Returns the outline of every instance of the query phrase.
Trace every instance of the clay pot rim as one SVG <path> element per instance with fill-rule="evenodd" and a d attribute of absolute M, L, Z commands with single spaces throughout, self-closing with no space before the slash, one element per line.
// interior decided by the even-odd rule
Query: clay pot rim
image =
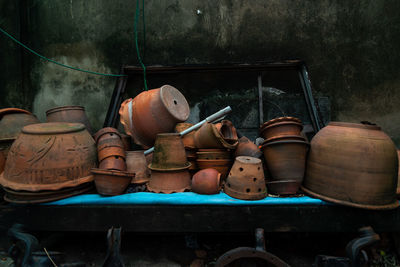
<path fill-rule="evenodd" d="M 26 110 L 18 108 L 3 108 L 5 109 L 0 109 L 0 118 L 1 120 L 3 116 L 7 114 L 24 113 L 22 114 L 35 115 L 30 112 Z"/>
<path fill-rule="evenodd" d="M 299 135 L 281 135 L 277 136 L 271 137 L 263 141 L 261 145 L 263 145 L 267 143 L 269 143 L 277 139 L 283 138 L 287 138 L 289 139 L 291 138 L 295 138 L 294 140 L 302 141 L 301 140 L 307 141 L 306 140 L 303 136 Z M 302 139 L 300 140 L 297 139 Z"/>
<path fill-rule="evenodd" d="M 109 175 L 121 177 L 125 177 L 131 179 L 134 177 L 135 177 L 135 173 L 128 172 L 126 171 L 110 170 L 95 168 L 93 168 L 89 171 L 95 175 Z"/>
<path fill-rule="evenodd" d="M 348 201 L 335 199 L 327 196 L 316 193 L 308 189 L 302 185 L 299 187 L 307 194 L 315 198 L 318 198 L 325 201 L 347 206 L 372 210 L 387 210 L 394 209 L 398 207 L 399 207 L 399 202 L 396 197 L 394 197 L 394 201 L 392 203 L 381 205 L 362 204 L 350 202 Z"/>
<path fill-rule="evenodd" d="M 380 127 L 376 125 L 372 125 L 359 123 L 341 122 L 331 122 L 327 125 L 330 126 L 337 126 L 341 127 L 356 128 L 362 129 L 375 130 L 381 130 L 381 127 Z"/>
<path fill-rule="evenodd" d="M 101 129 L 95 133 L 93 137 L 96 143 L 97 143 L 99 138 L 105 134 L 110 133 L 114 133 L 120 137 L 122 140 L 122 138 L 119 132 L 116 128 L 110 127 L 105 127 Z"/>
<path fill-rule="evenodd" d="M 192 164 L 190 162 L 186 162 L 184 166 L 180 167 L 168 168 L 163 168 L 153 167 L 151 166 L 153 163 L 148 164 L 148 168 L 153 171 L 166 172 L 176 171 L 183 170 L 190 168 Z"/>
<path fill-rule="evenodd" d="M 49 109 L 46 112 L 46 116 L 47 116 L 52 113 L 60 111 L 69 110 L 83 110 L 84 112 L 85 108 L 83 106 L 75 105 L 70 105 L 66 106 L 60 106 Z"/>
<path fill-rule="evenodd" d="M 305 141 L 295 140 L 286 140 L 284 141 L 277 141 L 264 144 L 261 149 L 265 149 L 268 146 L 270 146 L 282 144 L 294 144 L 292 143 L 305 144 L 306 146 L 310 146 L 310 144 L 309 143 Z"/>
<path fill-rule="evenodd" d="M 275 123 L 287 121 L 290 121 L 302 123 L 303 122 L 299 119 L 295 117 L 289 116 L 284 116 L 286 117 L 281 117 L 275 118 L 263 123 L 260 127 L 260 129 L 266 127 Z"/>
<path fill-rule="evenodd" d="M 178 89 L 173 86 L 167 84 L 160 87 L 159 96 L 161 102 L 170 116 L 174 118 L 175 120 L 180 122 L 180 121 L 184 122 L 185 121 L 189 118 L 190 114 L 190 109 L 189 104 L 184 96 Z M 166 88 L 171 88 L 175 90 L 183 96 L 183 101 L 184 99 L 186 103 L 185 107 L 186 105 L 188 108 L 187 115 L 184 119 L 180 118 L 179 118 L 170 112 L 166 107 L 168 106 L 164 97 L 163 91 L 166 90 L 168 89 Z M 154 89 L 152 90 L 158 90 L 156 89 L 158 88 Z"/>
<path fill-rule="evenodd" d="M 22 128 L 21 133 L 27 134 L 40 135 L 44 135 L 63 134 L 83 131 L 87 129 L 86 128 L 84 124 L 80 123 L 55 122 L 47 122 L 45 123 L 39 123 L 27 125 Z M 58 125 L 58 130 L 57 128 Z M 62 127 L 59 126 L 64 126 Z"/>
<path fill-rule="evenodd" d="M 291 121 L 284 121 L 282 122 L 278 122 L 267 126 L 260 129 L 260 132 L 261 134 L 267 130 L 272 128 L 284 125 L 295 125 L 300 127 L 301 128 L 300 131 L 304 128 L 303 127 L 302 123 Z"/>

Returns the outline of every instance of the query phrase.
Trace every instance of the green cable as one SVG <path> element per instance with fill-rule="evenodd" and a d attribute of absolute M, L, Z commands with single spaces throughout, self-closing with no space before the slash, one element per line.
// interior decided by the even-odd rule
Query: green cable
<path fill-rule="evenodd" d="M 136 8 L 134 26 L 135 41 L 137 56 L 140 64 L 143 69 L 144 86 L 146 91 L 148 90 L 146 76 L 146 68 L 142 61 L 139 50 L 138 41 L 138 35 L 137 26 L 139 18 L 140 11 L 139 6 L 139 0 L 136 0 Z M 143 7 L 143 15 L 144 13 L 144 6 Z M 143 26 L 144 28 L 144 24 L 143 22 Z M 142 3 L 144 4 L 144 2 Z"/>
<path fill-rule="evenodd" d="M 42 55 L 31 49 L 19 41 L 11 35 L 1 28 L 0 27 L 0 31 L 12 40 L 23 47 L 29 51 L 42 59 L 46 60 L 50 62 L 66 68 L 91 74 L 106 76 L 117 77 L 121 77 L 126 76 L 128 75 L 118 74 L 108 74 L 85 70 L 78 68 L 66 65 L 53 60 L 46 57 Z"/>

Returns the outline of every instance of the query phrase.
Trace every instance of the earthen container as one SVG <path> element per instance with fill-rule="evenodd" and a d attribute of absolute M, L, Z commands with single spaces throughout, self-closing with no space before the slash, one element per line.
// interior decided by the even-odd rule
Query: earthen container
<path fill-rule="evenodd" d="M 151 170 L 151 176 L 149 182 L 147 186 L 149 191 L 159 193 L 165 193 L 167 194 L 177 192 L 182 192 L 190 189 L 191 177 L 188 170 L 184 169 L 185 170 L 169 171 L 157 171 Z"/>
<path fill-rule="evenodd" d="M 85 112 L 85 108 L 81 106 L 60 106 L 62 107 L 57 107 L 50 109 L 46 111 L 46 118 L 47 122 L 63 122 L 76 123 L 80 123 L 84 124 L 87 130 L 90 134 L 93 134 L 91 126 Z"/>
<path fill-rule="evenodd" d="M 274 137 L 278 136 L 289 135 L 293 136 L 294 135 L 301 136 L 301 132 L 303 127 L 301 123 L 296 122 L 292 121 L 282 121 L 284 122 L 280 122 L 269 125 L 261 129 L 260 133 L 261 137 L 262 137 L 267 140 Z"/>
<path fill-rule="evenodd" d="M 119 156 L 113 156 L 115 155 L 104 158 L 100 161 L 99 165 L 99 169 L 110 170 L 125 171 L 127 170 L 127 166 L 126 162 L 124 158 Z"/>
<path fill-rule="evenodd" d="M 217 170 L 213 169 L 209 168 L 211 169 L 204 169 L 199 171 L 195 174 L 193 175 L 192 180 L 191 187 L 193 192 L 200 194 L 208 194 L 206 195 L 214 194 L 218 194 L 221 189 L 220 181 L 220 177 L 221 175 Z"/>
<path fill-rule="evenodd" d="M 94 168 L 90 171 L 93 173 L 95 182 L 96 188 L 99 194 L 109 196 L 118 195 L 123 194 L 134 176 L 134 174 L 122 171 L 108 170 L 98 169 Z"/>
<path fill-rule="evenodd" d="M 145 183 L 149 181 L 150 173 L 144 152 L 143 150 L 138 150 L 140 151 L 127 151 L 126 153 L 126 157 L 127 171 L 131 173 L 135 173 L 135 177 L 132 179 L 131 183 L 137 184 L 141 184 Z"/>
<path fill-rule="evenodd" d="M 242 156 L 248 156 L 252 157 L 259 158 L 262 156 L 262 153 L 258 147 L 251 141 L 246 137 L 244 136 L 239 139 L 238 147 L 237 145 L 235 152 L 235 157 Z"/>

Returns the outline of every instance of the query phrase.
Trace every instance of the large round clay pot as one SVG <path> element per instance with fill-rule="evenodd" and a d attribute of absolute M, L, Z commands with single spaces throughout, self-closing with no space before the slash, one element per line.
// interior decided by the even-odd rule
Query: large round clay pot
<path fill-rule="evenodd" d="M 205 194 L 209 195 L 214 194 L 218 194 L 221 189 L 220 182 L 220 177 L 221 175 L 217 170 L 210 168 L 208 169 L 204 169 L 199 171 L 193 175 L 192 180 L 191 187 L 193 192 L 200 194 Z"/>
<path fill-rule="evenodd" d="M 337 122 L 333 122 L 319 131 L 311 141 L 311 149 L 308 158 L 306 176 L 302 188 L 306 193 L 324 200 L 355 207 L 369 209 L 391 209 L 399 206 L 396 196 L 398 165 L 397 153 L 393 141 L 378 126 L 362 124 Z"/>
<path fill-rule="evenodd" d="M 59 106 L 61 107 L 57 107 L 47 110 L 46 113 L 46 121 L 49 122 L 63 122 L 76 123 L 80 123 L 84 124 L 87 130 L 90 134 L 93 134 L 91 126 L 85 112 L 85 108 L 81 106 Z"/>
<path fill-rule="evenodd" d="M 0 175 L 3 172 L 6 160 L 6 157 L 4 153 L 4 152 L 5 151 L 0 149 Z"/>
<path fill-rule="evenodd" d="M 84 183 L 93 181 L 93 177 L 89 170 L 97 165 L 97 154 L 95 144 L 93 139 L 86 129 L 84 125 L 79 123 L 42 123 L 29 125 L 24 127 L 10 149 L 3 174 L 0 177 L 0 183 L 5 187 L 15 190 L 35 191 L 48 190 L 57 190 L 68 187 L 74 187 Z"/>
<path fill-rule="evenodd" d="M 148 165 L 144 154 L 144 150 L 139 150 L 137 151 L 126 151 L 126 157 L 127 171 L 131 173 L 135 173 L 135 177 L 132 179 L 131 183 L 136 184 L 141 184 L 145 183 L 149 181 L 150 174 L 150 170 L 148 169 Z"/>
<path fill-rule="evenodd" d="M 160 88 L 145 91 L 136 96 L 133 100 L 124 101 L 120 109 L 121 122 L 123 125 L 127 134 L 132 136 L 135 143 L 141 145 L 146 148 L 153 146 L 158 133 L 164 133 L 173 132 L 175 125 L 188 119 L 190 112 L 189 106 L 184 96 L 175 88 L 169 85 L 165 85 Z"/>

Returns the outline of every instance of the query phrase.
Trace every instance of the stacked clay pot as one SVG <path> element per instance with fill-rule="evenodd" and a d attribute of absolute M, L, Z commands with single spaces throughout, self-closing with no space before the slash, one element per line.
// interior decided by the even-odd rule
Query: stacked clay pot
<path fill-rule="evenodd" d="M 267 193 L 263 168 L 261 160 L 253 157 L 240 156 L 236 158 L 227 178 L 224 188 L 224 192 L 230 196 L 235 198 L 247 200 L 256 200 L 265 198 L 267 195 Z"/>
<path fill-rule="evenodd" d="M 185 148 L 186 154 L 188 160 L 191 165 L 189 168 L 189 172 L 192 174 L 196 173 L 198 169 L 196 161 L 196 153 L 197 149 L 195 145 L 194 138 L 194 136 L 195 132 L 193 131 L 181 137 Z M 189 123 L 178 123 L 175 127 L 175 133 L 179 133 L 193 126 L 193 124 Z"/>
<path fill-rule="evenodd" d="M 280 195 L 285 195 L 296 194 L 303 180 L 306 163 L 306 157 L 309 145 L 301 133 L 303 127 L 299 119 L 292 117 L 281 117 L 269 121 L 263 124 L 260 129 L 260 134 L 265 140 L 262 144 L 262 149 L 268 170 L 271 176 L 271 180 L 267 184 L 270 193 Z"/>
<path fill-rule="evenodd" d="M 309 195 L 328 201 L 349 206 L 367 209 L 393 209 L 399 206 L 396 196 L 398 169 L 398 160 L 396 148 L 391 138 L 382 131 L 378 126 L 366 123 L 359 124 L 355 123 L 331 122 L 317 133 L 311 141 L 311 147 L 307 162 L 307 169 L 305 179 L 302 188 Z"/>
<path fill-rule="evenodd" d="M 142 92 L 133 99 L 128 99 L 123 102 L 119 111 L 121 124 L 123 125 L 126 133 L 132 137 L 135 143 L 145 148 L 153 147 L 157 134 L 172 132 L 176 124 L 187 120 L 189 116 L 190 112 L 189 106 L 184 96 L 175 88 L 169 85 L 161 86 L 163 87 Z"/>
<path fill-rule="evenodd" d="M 138 185 L 148 183 L 150 176 L 150 171 L 148 168 L 148 166 L 146 158 L 144 154 L 144 150 L 138 150 L 136 151 L 126 151 L 126 159 L 127 171 L 130 173 L 134 173 L 135 176 L 130 183 Z"/>
<path fill-rule="evenodd" d="M 165 193 L 182 192 L 190 189 L 191 180 L 191 176 L 188 170 L 191 165 L 188 161 L 183 143 L 179 133 L 162 133 L 158 134 L 155 142 L 153 155 L 151 164 L 149 164 L 149 168 L 151 171 L 151 176 L 148 185 L 148 190 L 157 193 Z"/>
<path fill-rule="evenodd" d="M 196 158 L 197 156 L 196 162 L 197 166 L 200 170 L 205 169 L 212 168 L 218 171 L 221 175 L 221 179 L 225 179 L 233 162 L 232 158 L 232 154 L 231 150 L 225 149 L 217 149 L 199 149 L 196 153 Z"/>
<path fill-rule="evenodd" d="M 91 126 L 85 112 L 85 108 L 81 106 L 60 106 L 62 107 L 57 107 L 50 109 L 46 111 L 46 121 L 49 122 L 64 122 L 77 123 L 81 123 L 85 125 L 87 131 L 91 134 L 93 134 Z"/>

